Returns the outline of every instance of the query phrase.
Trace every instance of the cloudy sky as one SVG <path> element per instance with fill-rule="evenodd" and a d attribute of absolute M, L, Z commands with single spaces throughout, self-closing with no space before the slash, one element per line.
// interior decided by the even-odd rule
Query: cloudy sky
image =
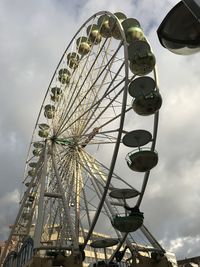
<path fill-rule="evenodd" d="M 156 149 L 159 153 L 159 164 L 152 172 L 148 188 L 142 206 L 145 216 L 146 224 L 155 236 L 166 249 L 174 251 L 178 258 L 182 258 L 199 255 L 200 239 L 199 225 L 200 221 L 199 207 L 200 203 L 200 126 L 199 121 L 200 105 L 200 72 L 199 67 L 200 53 L 187 57 L 171 54 L 160 45 L 157 39 L 156 30 L 165 15 L 178 1 L 174 0 L 165 0 L 161 1 L 151 0 L 128 0 L 124 1 L 118 0 L 75 0 L 71 1 L 65 0 L 0 0 L 0 70 L 1 84 L 0 89 L 1 101 L 0 126 L 0 239 L 5 239 L 8 232 L 8 225 L 12 223 L 16 213 L 20 191 L 20 183 L 22 179 L 26 156 L 32 132 L 41 103 L 48 84 L 61 55 L 75 32 L 88 17 L 101 10 L 107 10 L 113 12 L 123 11 L 128 17 L 134 17 L 139 20 L 149 39 L 156 56 L 159 71 L 160 87 L 163 99 L 163 105 L 161 110 L 157 145 Z"/>

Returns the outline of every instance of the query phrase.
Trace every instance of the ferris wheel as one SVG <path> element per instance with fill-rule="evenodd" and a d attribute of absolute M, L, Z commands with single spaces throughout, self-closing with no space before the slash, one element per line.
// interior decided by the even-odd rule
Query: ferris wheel
<path fill-rule="evenodd" d="M 41 266 L 64 266 L 68 264 L 81 266 L 85 258 L 85 251 L 88 246 L 93 250 L 97 262 L 99 248 L 104 250 L 105 260 L 110 261 L 120 261 L 120 248 L 129 249 L 131 255 L 136 254 L 142 233 L 158 251 L 162 249 L 143 224 L 144 215 L 139 209 L 143 198 L 151 169 L 157 165 L 158 155 L 155 150 L 158 122 L 158 111 L 163 103 L 159 92 L 157 75 L 155 65 L 155 57 L 139 23 L 136 19 L 130 18 L 119 12 L 114 14 L 105 11 L 97 13 L 88 19 L 77 32 L 67 47 L 52 77 L 41 107 L 36 123 L 29 150 L 23 179 L 24 193 L 21 198 L 19 211 L 2 255 L 1 262 L 3 267 L 14 266 L 17 260 L 18 267 L 23 266 L 33 259 L 43 262 Z M 142 121 L 144 117 L 150 119 L 151 131 L 144 128 L 135 128 L 134 123 L 135 118 Z M 135 175 L 133 181 L 116 173 L 120 166 Z M 136 189 L 135 183 L 138 174 L 141 186 Z M 105 248 L 115 246 L 108 256 Z M 120 150 L 128 152 L 125 158 L 120 155 Z M 103 234 L 101 238 L 95 233 L 99 232 Z M 135 238 L 139 235 L 140 239 Z"/>

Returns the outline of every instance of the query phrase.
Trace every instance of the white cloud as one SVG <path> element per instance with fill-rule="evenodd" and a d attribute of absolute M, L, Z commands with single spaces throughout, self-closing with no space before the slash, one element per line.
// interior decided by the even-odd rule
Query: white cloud
<path fill-rule="evenodd" d="M 200 237 L 199 235 L 195 237 L 188 236 L 183 238 L 177 238 L 170 241 L 170 245 L 169 250 L 175 252 L 177 256 L 179 259 L 181 250 L 184 250 L 185 252 L 185 258 L 191 257 L 191 255 L 194 256 L 198 255 L 198 250 L 200 242 Z"/>
<path fill-rule="evenodd" d="M 0 218 L 0 240 L 5 240 L 10 230 L 9 229 L 9 225 L 13 224 L 15 219 L 17 209 L 19 206 L 19 198 L 20 198 L 18 189 L 16 189 L 12 192 L 9 192 L 4 195 L 0 198 L 0 211 L 1 209 Z"/>
<path fill-rule="evenodd" d="M 16 203 L 14 204 L 19 203 L 19 193 L 18 189 L 16 189 L 12 192 L 10 192 L 3 196 L 0 201 L 0 206 L 5 206 L 5 205 L 14 203 Z"/>

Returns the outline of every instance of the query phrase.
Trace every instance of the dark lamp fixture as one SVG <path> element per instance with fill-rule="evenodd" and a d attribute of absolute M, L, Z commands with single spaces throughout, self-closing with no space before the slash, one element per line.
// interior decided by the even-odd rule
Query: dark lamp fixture
<path fill-rule="evenodd" d="M 166 48 L 172 52 L 177 54 L 186 55 L 195 53 L 200 51 L 200 0 L 183 0 L 173 7 L 163 20 L 158 29 L 157 32 L 160 43 Z"/>

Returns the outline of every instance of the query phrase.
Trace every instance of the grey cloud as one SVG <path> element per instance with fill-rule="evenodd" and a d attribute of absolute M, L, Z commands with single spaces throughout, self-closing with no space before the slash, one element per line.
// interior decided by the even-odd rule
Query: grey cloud
<path fill-rule="evenodd" d="M 17 208 L 17 201 L 5 202 L 5 196 L 19 191 L 27 151 L 35 121 L 44 95 L 53 72 L 64 50 L 76 31 L 87 18 L 99 10 L 121 11 L 132 17 L 140 18 L 142 26 L 147 32 L 157 59 L 163 102 L 160 114 L 160 120 L 157 144 L 156 148 L 159 153 L 159 162 L 157 167 L 152 171 L 146 193 L 141 207 L 145 214 L 145 221 L 154 235 L 168 248 L 174 249 L 179 258 L 196 254 L 198 253 L 199 241 L 198 230 L 200 218 L 198 210 L 200 196 L 198 190 L 200 183 L 199 175 L 200 171 L 199 150 L 200 152 L 199 138 L 200 128 L 198 124 L 200 95 L 199 90 L 199 55 L 188 57 L 180 57 L 170 53 L 160 46 L 155 31 L 165 14 L 177 1 L 172 0 L 162 1 L 135 1 L 80 1 L 61 1 L 46 0 L 42 1 L 7 1 L 0 2 L 0 22 L 2 26 L 1 33 L 0 54 L 1 60 L 0 66 L 1 84 L 0 143 L 1 148 L 0 155 L 1 178 L 0 199 L 2 204 L 0 206 L 0 237 L 4 239 L 9 225 L 13 222 Z M 120 174 L 125 173 L 129 182 L 137 188 L 141 187 L 140 175 L 132 172 L 127 168 L 124 158 L 128 149 L 121 149 L 119 158 L 124 160 L 116 167 Z M 134 127 L 139 128 L 143 125 L 149 129 L 153 126 L 149 119 L 133 115 Z"/>

